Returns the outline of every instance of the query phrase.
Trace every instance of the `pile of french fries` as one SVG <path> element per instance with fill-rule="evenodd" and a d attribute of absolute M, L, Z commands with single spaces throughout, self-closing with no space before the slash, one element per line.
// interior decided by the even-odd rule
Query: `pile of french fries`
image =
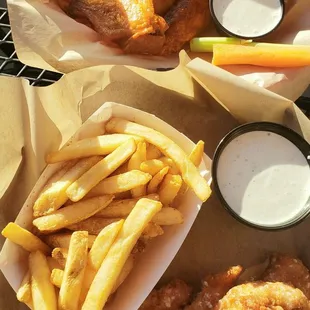
<path fill-rule="evenodd" d="M 112 118 L 105 125 L 105 134 L 73 142 L 60 150 L 50 154 L 45 158 L 48 164 L 61 162 L 62 166 L 47 182 L 33 205 L 33 226 L 29 231 L 13 223 L 9 223 L 1 234 L 29 252 L 29 269 L 25 276 L 17 293 L 18 300 L 35 310 L 56 309 L 77 310 L 101 310 L 132 270 L 136 256 L 141 254 L 150 240 L 164 233 L 163 226 L 182 224 L 184 218 L 178 208 L 183 196 L 190 187 L 202 201 L 207 200 L 211 191 L 205 179 L 201 177 L 197 168 L 200 164 L 203 156 L 204 143 L 200 140 L 188 156 L 179 146 L 166 136 L 150 128 L 120 118 Z"/>

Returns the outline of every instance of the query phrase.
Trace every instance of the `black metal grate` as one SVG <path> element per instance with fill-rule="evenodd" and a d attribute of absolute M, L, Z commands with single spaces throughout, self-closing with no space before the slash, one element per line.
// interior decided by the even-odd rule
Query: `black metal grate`
<path fill-rule="evenodd" d="M 38 86 L 46 86 L 51 84 L 59 80 L 62 76 L 62 74 L 27 66 L 21 63 L 18 59 L 15 51 L 14 44 L 12 38 L 10 25 L 9 20 L 8 11 L 3 0 L 0 0 L 0 75 L 18 77 L 22 77 L 28 79 L 31 85 Z M 303 111 L 310 118 L 310 98 L 303 96 L 296 101 L 296 103 Z"/>
<path fill-rule="evenodd" d="M 62 74 L 57 73 L 32 67 L 27 66 L 23 64 L 18 60 L 13 43 L 9 21 L 8 12 L 6 8 L 0 7 L 0 75 L 8 76 L 21 77 L 25 78 L 29 80 L 30 85 L 39 86 L 46 86 L 51 84 L 58 80 L 62 77 Z"/>

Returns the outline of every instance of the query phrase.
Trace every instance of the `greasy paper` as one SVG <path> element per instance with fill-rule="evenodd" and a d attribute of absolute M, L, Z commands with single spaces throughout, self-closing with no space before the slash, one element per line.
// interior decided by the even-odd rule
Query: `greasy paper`
<path fill-rule="evenodd" d="M 205 141 L 205 152 L 211 159 L 217 145 L 226 133 L 241 123 L 259 120 L 266 120 L 285 124 L 301 134 L 310 142 L 310 122 L 291 101 L 236 77 L 199 59 L 188 62 L 186 58 L 180 66 L 170 72 L 155 72 L 136 68 L 119 66 L 98 66 L 71 73 L 65 76 L 55 84 L 42 88 L 29 87 L 28 82 L 19 79 L 0 77 L 2 99 L 0 103 L 2 114 L 0 125 L 1 131 L 0 165 L 2 176 L 0 180 L 1 196 L 0 204 L 2 229 L 9 221 L 14 221 L 22 206 L 44 167 L 44 154 L 62 146 L 88 117 L 105 102 L 112 101 L 130 106 L 155 115 L 195 142 L 201 139 Z M 160 281 L 164 282 L 176 277 L 182 278 L 197 287 L 206 272 L 213 272 L 234 264 L 241 264 L 246 267 L 264 262 L 270 252 L 277 251 L 297 255 L 310 265 L 310 253 L 308 249 L 309 233 L 307 221 L 290 230 L 278 232 L 263 232 L 242 225 L 228 214 L 214 195 L 203 205 L 191 230 L 180 250 Z M 2 275 L 0 279 L 1 286 L 0 309 L 24 309 L 17 301 L 12 290 Z M 162 260 L 154 260 L 151 265 L 145 266 L 146 272 L 161 265 Z M 16 277 L 20 271 L 16 265 Z"/>
<path fill-rule="evenodd" d="M 86 26 L 77 22 L 66 15 L 53 0 L 7 0 L 13 37 L 18 58 L 24 63 L 31 66 L 67 73 L 79 69 L 96 65 L 133 65 L 139 67 L 151 69 L 162 68 L 174 68 L 179 62 L 178 55 L 167 57 L 134 56 L 125 55 L 118 49 L 113 49 L 103 45 L 98 34 Z M 262 68 L 254 66 L 241 66 L 226 66 L 225 69 L 246 80 L 261 87 L 269 89 L 294 101 L 300 96 L 310 83 L 310 68 Z M 310 0 L 287 0 L 287 8 L 289 9 L 281 26 L 266 40 L 279 43 L 310 44 Z M 219 36 L 211 22 L 203 36 Z M 192 58 L 197 56 L 210 60 L 210 54 L 206 53 L 190 54 Z"/>

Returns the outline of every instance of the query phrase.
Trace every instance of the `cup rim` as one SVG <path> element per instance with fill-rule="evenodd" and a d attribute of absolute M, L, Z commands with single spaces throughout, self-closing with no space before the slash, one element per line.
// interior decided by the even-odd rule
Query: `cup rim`
<path fill-rule="evenodd" d="M 219 143 L 214 153 L 211 169 L 212 179 L 212 185 L 215 192 L 223 207 L 236 219 L 247 226 L 265 231 L 278 231 L 287 229 L 295 226 L 299 224 L 304 220 L 305 220 L 310 213 L 310 203 L 306 204 L 305 210 L 299 215 L 293 219 L 285 223 L 271 226 L 256 224 L 243 218 L 235 212 L 225 200 L 221 192 L 217 179 L 217 170 L 219 159 L 223 151 L 229 143 L 237 137 L 248 132 L 259 131 L 266 131 L 275 133 L 291 141 L 302 153 L 305 157 L 310 168 L 310 145 L 301 135 L 289 128 L 277 123 L 267 122 L 253 122 L 241 125 L 235 128 L 225 135 L 223 139 Z"/>
<path fill-rule="evenodd" d="M 214 0 L 210 0 L 210 2 L 209 9 L 213 20 L 218 27 L 225 33 L 229 36 L 231 37 L 235 37 L 241 39 L 248 40 L 259 39 L 264 37 L 272 33 L 273 32 L 280 26 L 284 19 L 285 13 L 285 1 L 283 0 L 279 0 L 281 7 L 282 11 L 282 15 L 281 18 L 274 28 L 272 29 L 268 32 L 264 34 L 257 36 L 243 36 L 232 32 L 223 26 L 220 22 L 216 16 L 214 9 Z"/>

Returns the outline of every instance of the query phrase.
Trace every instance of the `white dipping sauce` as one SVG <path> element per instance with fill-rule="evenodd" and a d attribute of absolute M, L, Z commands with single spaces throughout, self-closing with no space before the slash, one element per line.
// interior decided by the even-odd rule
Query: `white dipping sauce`
<path fill-rule="evenodd" d="M 225 200 L 235 213 L 244 219 L 254 224 L 265 226 L 275 226 L 283 224 L 293 219 L 301 213 L 305 208 L 310 196 L 310 169 L 306 159 L 299 149 L 287 139 L 277 134 L 264 131 L 253 131 L 241 135 L 230 142 L 223 150 L 218 162 L 217 173 L 217 177 L 219 188 Z"/>
<path fill-rule="evenodd" d="M 283 9 L 279 0 L 213 0 L 213 6 L 214 14 L 223 27 L 234 34 L 245 37 L 252 38 L 265 35 L 274 29 L 279 23 L 283 15 Z"/>

